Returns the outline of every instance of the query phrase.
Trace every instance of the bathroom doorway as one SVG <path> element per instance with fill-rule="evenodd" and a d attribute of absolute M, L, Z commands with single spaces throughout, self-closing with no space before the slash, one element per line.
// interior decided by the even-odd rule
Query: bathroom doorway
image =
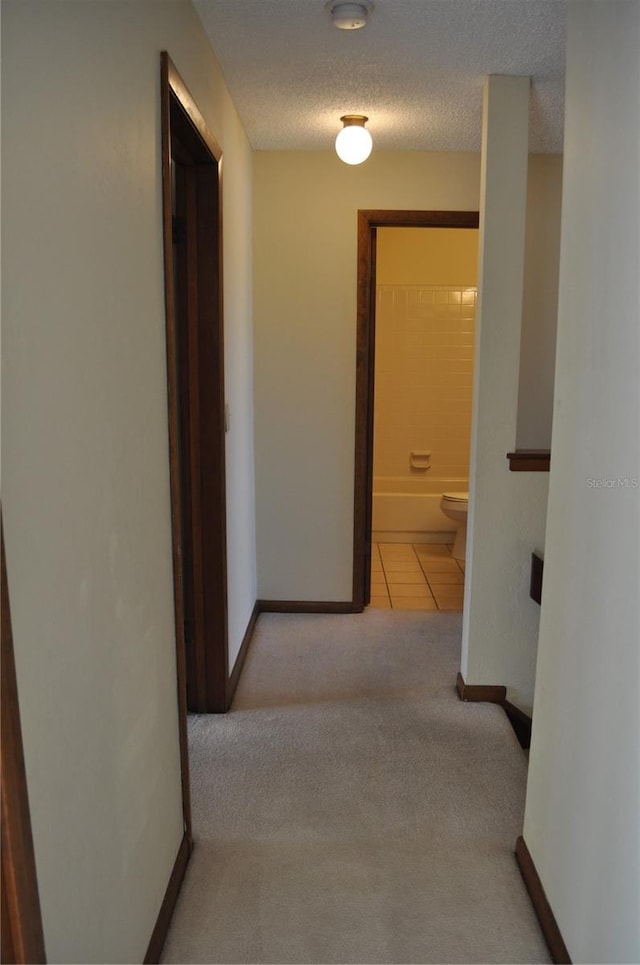
<path fill-rule="evenodd" d="M 428 212 L 363 211 L 359 213 L 358 280 L 358 336 L 353 604 L 359 609 L 367 605 L 419 609 L 462 609 L 464 562 L 450 554 L 458 522 L 444 516 L 440 506 L 442 492 L 468 492 L 468 471 L 478 233 L 478 212 Z"/>

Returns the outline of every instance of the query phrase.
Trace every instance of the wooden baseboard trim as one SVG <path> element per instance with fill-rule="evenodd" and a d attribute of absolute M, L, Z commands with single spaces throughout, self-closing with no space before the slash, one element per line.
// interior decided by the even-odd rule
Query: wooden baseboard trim
<path fill-rule="evenodd" d="M 557 965 L 572 965 L 567 948 L 548 900 L 530 853 L 523 837 L 519 836 L 516 842 L 515 854 L 519 869 L 531 900 L 535 912 L 553 961 Z"/>
<path fill-rule="evenodd" d="M 489 702 L 504 705 L 506 698 L 506 687 L 494 685 L 472 685 L 466 684 L 460 672 L 457 674 L 456 687 L 460 700 L 470 702 Z"/>
<path fill-rule="evenodd" d="M 229 709 L 238 686 L 242 669 L 250 646 L 257 619 L 260 613 L 328 613 L 341 614 L 359 612 L 352 602 L 295 601 L 257 600 L 254 605 L 242 642 L 231 673 L 227 681 L 225 709 Z"/>
<path fill-rule="evenodd" d="M 186 830 L 181 842 L 158 916 L 144 960 L 144 965 L 159 962 L 179 893 L 192 850 L 192 842 Z M 226 697 L 227 707 L 230 706 L 239 682 L 241 672 L 251 641 L 256 622 L 260 612 L 259 601 L 255 602 L 232 672 L 227 681 Z"/>
<path fill-rule="evenodd" d="M 456 681 L 456 687 L 460 700 L 470 702 L 489 702 L 499 704 L 505 712 L 520 744 L 525 749 L 529 749 L 531 742 L 532 718 L 526 714 L 506 699 L 506 687 L 494 685 L 467 685 L 459 671 Z"/>
<path fill-rule="evenodd" d="M 192 850 L 192 844 L 186 830 L 180 845 L 154 929 L 150 940 L 144 960 L 144 965 L 154 965 L 159 962 L 179 893 Z"/>
<path fill-rule="evenodd" d="M 505 700 L 503 704 L 503 708 L 508 718 L 521 746 L 525 749 L 529 749 L 531 744 L 532 718 L 510 702 Z"/>
<path fill-rule="evenodd" d="M 259 612 L 272 613 L 310 613 L 343 614 L 359 612 L 352 602 L 300 601 L 258 600 Z"/>
<path fill-rule="evenodd" d="M 247 627 L 237 656 L 231 673 L 227 681 L 226 702 L 227 709 L 231 706 L 239 681 L 241 672 L 248 652 L 256 622 L 258 618 L 260 611 L 259 601 L 256 601 L 249 619 Z"/>
<path fill-rule="evenodd" d="M 530 589 L 529 592 L 530 598 L 540 605 L 541 601 L 543 580 L 544 562 L 543 558 L 538 552 L 532 552 L 531 557 Z"/>

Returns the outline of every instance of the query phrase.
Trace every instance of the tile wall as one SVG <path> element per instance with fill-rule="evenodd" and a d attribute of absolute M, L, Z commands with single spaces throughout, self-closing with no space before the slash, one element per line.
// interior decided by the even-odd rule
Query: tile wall
<path fill-rule="evenodd" d="M 447 478 L 468 477 L 473 373 L 473 342 L 477 291 L 476 287 L 399 285 L 380 285 L 377 289 L 376 325 L 376 352 L 374 476 L 417 476 L 421 472 L 410 468 L 409 454 L 411 450 L 427 450 L 432 452 L 429 476 Z"/>

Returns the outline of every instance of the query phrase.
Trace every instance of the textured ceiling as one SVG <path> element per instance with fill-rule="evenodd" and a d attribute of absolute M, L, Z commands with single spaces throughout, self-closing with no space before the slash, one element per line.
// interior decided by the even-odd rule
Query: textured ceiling
<path fill-rule="evenodd" d="M 553 153 L 562 151 L 564 84 L 565 0 L 377 0 L 366 28 L 347 32 L 334 28 L 323 0 L 193 0 L 213 46 L 253 148 L 260 150 L 318 150 L 331 148 L 343 113 L 366 113 L 377 150 L 479 151 L 481 143 L 482 83 L 488 73 L 532 76 L 530 147 L 533 152 Z"/>

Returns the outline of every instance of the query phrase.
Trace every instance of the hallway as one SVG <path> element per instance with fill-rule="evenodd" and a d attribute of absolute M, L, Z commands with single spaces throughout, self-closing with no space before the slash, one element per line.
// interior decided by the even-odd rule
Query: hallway
<path fill-rule="evenodd" d="M 549 962 L 549 957 L 512 854 L 516 838 L 521 833 L 526 779 L 526 759 L 502 710 L 494 705 L 459 703 L 454 684 L 459 665 L 460 613 L 369 610 L 360 616 L 262 614 L 230 714 L 190 718 L 190 750 L 195 847 L 164 950 L 163 962 L 292 963 Z"/>

